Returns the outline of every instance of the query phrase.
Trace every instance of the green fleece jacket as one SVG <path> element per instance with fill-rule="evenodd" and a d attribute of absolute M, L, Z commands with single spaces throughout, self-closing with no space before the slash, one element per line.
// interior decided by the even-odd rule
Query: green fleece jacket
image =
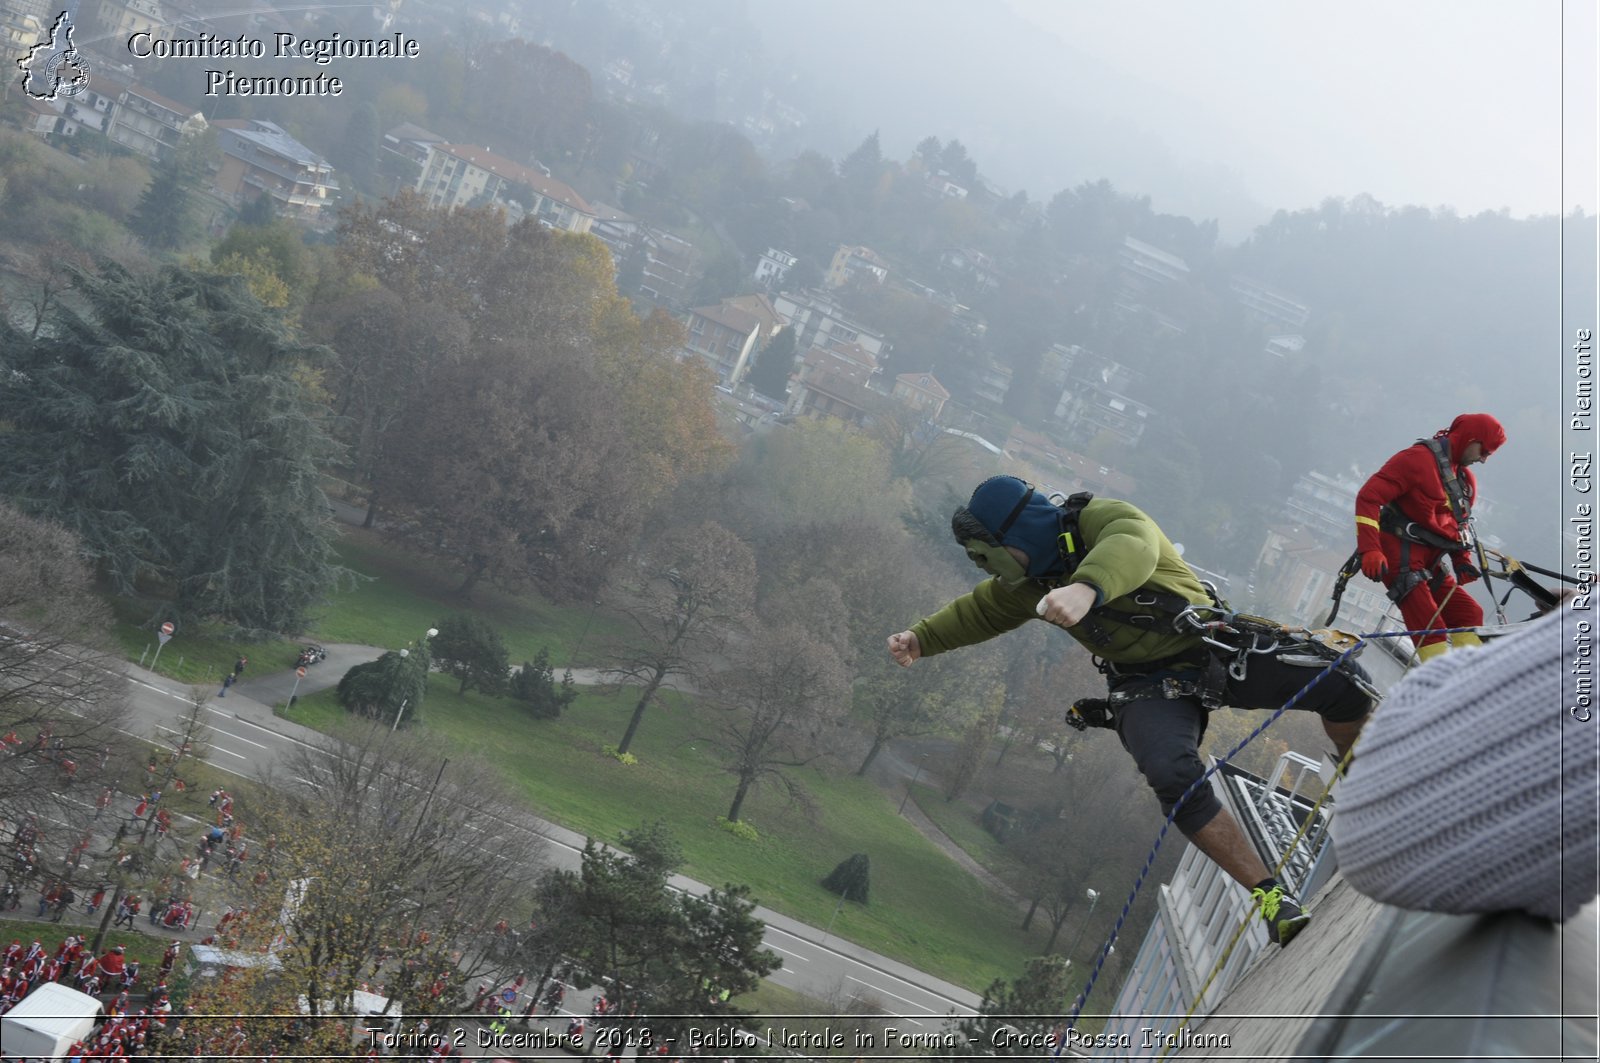
<path fill-rule="evenodd" d="M 1210 595 L 1156 523 L 1140 509 L 1125 501 L 1096 498 L 1079 513 L 1079 532 L 1088 550 L 1070 580 L 1028 579 L 1008 584 L 995 576 L 911 627 L 925 657 L 988 640 L 1038 618 L 1036 604 L 1051 588 L 1069 583 L 1087 583 L 1097 590 L 1101 605 L 1068 632 L 1094 654 L 1114 663 L 1142 664 L 1184 653 L 1200 645 L 1199 636 L 1176 633 L 1164 624 L 1145 629 L 1114 622 L 1118 613 L 1146 613 L 1129 596 L 1142 586 L 1164 591 L 1201 605 L 1211 605 Z M 1094 639 L 1099 633 L 1110 637 L 1102 644 Z"/>

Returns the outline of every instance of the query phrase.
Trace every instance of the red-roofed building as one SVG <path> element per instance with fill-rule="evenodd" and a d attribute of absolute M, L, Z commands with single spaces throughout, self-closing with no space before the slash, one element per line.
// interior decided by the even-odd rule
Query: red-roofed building
<path fill-rule="evenodd" d="M 1052 437 L 1014 425 L 1005 443 L 1006 452 L 1032 465 L 1047 475 L 1043 477 L 1054 487 L 1069 493 L 1082 490 L 1124 499 L 1130 498 L 1137 484 L 1131 477 L 1063 446 Z"/>
<path fill-rule="evenodd" d="M 703 358 L 714 368 L 723 382 L 730 385 L 737 384 L 748 370 L 754 356 L 774 333 L 783 326 L 783 322 L 764 295 L 751 295 L 723 300 L 715 306 L 703 306 L 689 310 L 685 323 L 689 333 L 685 351 Z"/>
<path fill-rule="evenodd" d="M 870 367 L 828 351 L 812 349 L 802 358 L 798 377 L 792 388 L 786 412 L 791 415 L 813 417 L 834 417 L 859 426 L 866 421 L 876 403 L 883 401 L 883 396 L 868 387 L 873 371 Z"/>
<path fill-rule="evenodd" d="M 426 145 L 427 155 L 415 187 L 434 207 L 451 208 L 492 203 L 506 207 L 513 220 L 532 214 L 548 227 L 582 233 L 590 231 L 597 213 L 575 190 L 538 169 L 531 168 L 473 146 L 435 143 Z"/>
<path fill-rule="evenodd" d="M 951 398 L 950 394 L 930 372 L 901 374 L 897 376 L 891 392 L 891 396 L 924 413 L 931 420 L 937 420 L 941 414 L 945 403 Z"/>

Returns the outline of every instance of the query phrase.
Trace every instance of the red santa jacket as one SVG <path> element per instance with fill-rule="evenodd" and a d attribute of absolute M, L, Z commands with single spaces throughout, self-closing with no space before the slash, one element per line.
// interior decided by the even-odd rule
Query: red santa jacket
<path fill-rule="evenodd" d="M 1394 455 L 1363 485 L 1356 499 L 1357 545 L 1362 553 L 1383 548 L 1378 516 L 1386 505 L 1394 505 L 1408 520 L 1444 538 L 1460 541 L 1463 534 L 1449 501 L 1436 458 L 1428 446 L 1420 442 Z M 1476 481 L 1470 469 L 1459 464 L 1468 445 L 1480 441 L 1487 455 L 1505 443 L 1506 435 L 1500 423 L 1489 414 L 1462 414 L 1453 421 L 1450 428 L 1435 434 L 1448 444 L 1451 470 L 1460 481 L 1469 504 L 1476 496 Z M 1417 564 L 1426 564 L 1425 555 Z"/>

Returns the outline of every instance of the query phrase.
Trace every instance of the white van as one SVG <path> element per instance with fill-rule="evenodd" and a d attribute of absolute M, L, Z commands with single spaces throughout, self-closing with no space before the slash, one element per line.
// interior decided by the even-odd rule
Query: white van
<path fill-rule="evenodd" d="M 37 987 L 0 1018 L 0 1059 L 64 1059 L 73 1043 L 89 1037 L 103 1011 L 101 1002 L 94 997 L 57 983 L 47 982 Z"/>

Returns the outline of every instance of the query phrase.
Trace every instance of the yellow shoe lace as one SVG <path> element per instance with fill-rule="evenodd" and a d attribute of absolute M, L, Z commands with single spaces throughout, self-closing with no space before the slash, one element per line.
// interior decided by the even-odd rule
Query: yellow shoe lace
<path fill-rule="evenodd" d="M 1259 903 L 1263 919 L 1269 921 L 1273 920 L 1277 915 L 1282 895 L 1282 886 L 1275 886 L 1271 890 L 1253 889 L 1252 895 Z"/>

